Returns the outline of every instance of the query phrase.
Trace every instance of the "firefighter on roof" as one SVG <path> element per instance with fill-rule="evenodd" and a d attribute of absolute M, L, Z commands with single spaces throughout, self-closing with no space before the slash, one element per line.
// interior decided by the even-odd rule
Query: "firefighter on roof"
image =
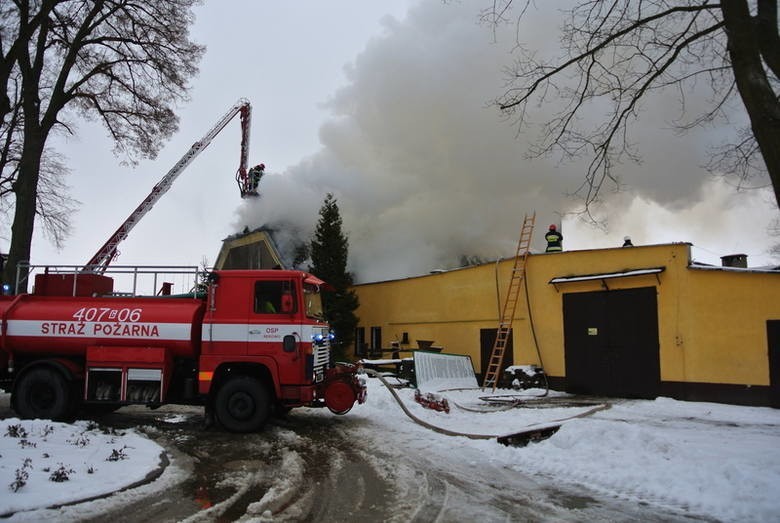
<path fill-rule="evenodd" d="M 547 242 L 546 252 L 558 252 L 562 251 L 562 245 L 563 235 L 557 231 L 557 228 L 555 224 L 550 224 L 548 231 L 545 235 L 545 239 Z"/>

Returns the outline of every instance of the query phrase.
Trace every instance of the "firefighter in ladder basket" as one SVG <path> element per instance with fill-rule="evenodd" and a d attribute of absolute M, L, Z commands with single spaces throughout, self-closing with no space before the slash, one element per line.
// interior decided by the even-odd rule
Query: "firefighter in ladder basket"
<path fill-rule="evenodd" d="M 247 174 L 248 176 L 248 194 L 252 194 L 257 195 L 257 188 L 259 184 L 260 180 L 264 174 L 265 165 L 262 162 L 249 170 Z"/>

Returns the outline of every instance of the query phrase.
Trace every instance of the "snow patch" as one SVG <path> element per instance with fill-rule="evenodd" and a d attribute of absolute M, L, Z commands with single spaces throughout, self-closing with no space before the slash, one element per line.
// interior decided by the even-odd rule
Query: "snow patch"
<path fill-rule="evenodd" d="M 144 480 L 148 473 L 159 466 L 164 450 L 159 445 L 133 430 L 118 431 L 102 431 L 96 424 L 85 421 L 68 424 L 42 420 L 24 420 L 9 418 L 0 421 L 0 492 L 0 516 L 16 512 L 60 505 L 108 494 Z"/>

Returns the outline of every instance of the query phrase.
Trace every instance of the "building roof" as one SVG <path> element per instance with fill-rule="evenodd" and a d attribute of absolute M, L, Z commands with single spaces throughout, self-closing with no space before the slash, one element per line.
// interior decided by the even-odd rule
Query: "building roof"
<path fill-rule="evenodd" d="M 224 238 L 214 269 L 272 269 L 278 267 L 287 267 L 281 257 L 269 230 L 262 228 L 251 231 L 247 231 Z"/>

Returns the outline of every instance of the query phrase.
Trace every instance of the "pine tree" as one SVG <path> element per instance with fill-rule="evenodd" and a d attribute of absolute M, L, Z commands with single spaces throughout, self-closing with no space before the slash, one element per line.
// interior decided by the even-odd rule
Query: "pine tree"
<path fill-rule="evenodd" d="M 352 275 L 346 270 L 348 255 L 348 241 L 342 230 L 342 220 L 336 199 L 328 192 L 319 213 L 320 217 L 310 247 L 311 263 L 310 272 L 331 285 L 333 290 L 323 292 L 323 306 L 326 319 L 330 324 L 335 334 L 335 340 L 333 344 L 333 352 L 336 360 L 345 360 L 347 349 L 354 341 L 354 333 L 358 320 L 354 313 L 359 304 L 357 296 L 349 287 L 353 284 Z"/>

